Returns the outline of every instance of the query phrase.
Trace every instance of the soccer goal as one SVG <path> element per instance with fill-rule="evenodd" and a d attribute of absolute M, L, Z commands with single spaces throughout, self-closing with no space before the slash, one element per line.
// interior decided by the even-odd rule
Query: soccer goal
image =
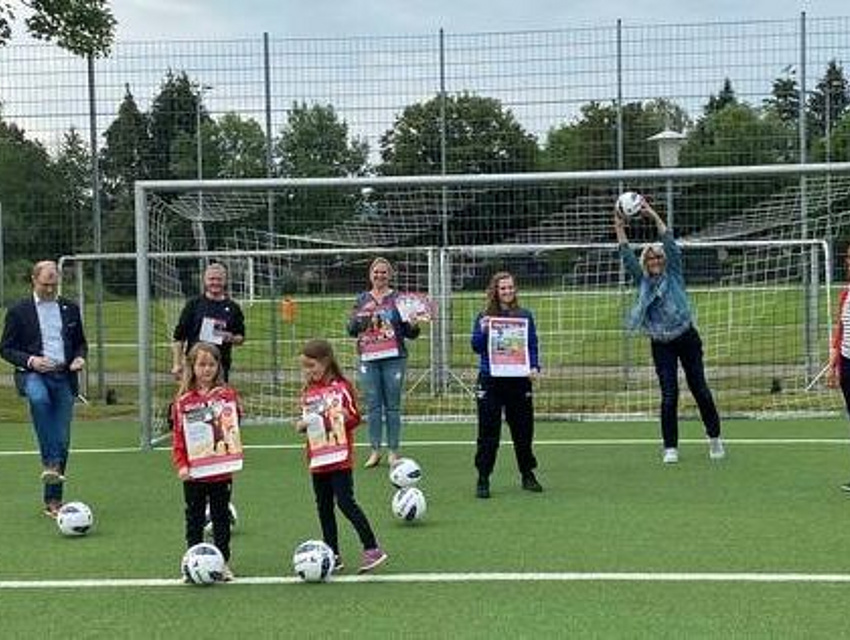
<path fill-rule="evenodd" d="M 137 183 L 135 272 L 138 297 L 138 382 L 143 441 L 152 441 L 165 426 L 164 411 L 175 389 L 169 377 L 171 332 L 187 295 L 198 295 L 203 266 L 212 259 L 228 266 L 232 295 L 244 308 L 247 324 L 247 343 L 234 352 L 232 381 L 247 400 L 248 419 L 282 421 L 292 417 L 301 383 L 296 354 L 304 340 L 322 336 L 332 341 L 347 373 L 356 379 L 356 353 L 344 326 L 356 293 L 368 288 L 368 265 L 377 254 L 389 258 L 395 266 L 395 288 L 428 293 L 437 304 L 438 314 L 409 347 L 404 414 L 407 419 L 473 420 L 476 361 L 468 343 L 472 320 L 484 303 L 484 289 L 491 274 L 504 268 L 516 275 L 521 303 L 535 313 L 541 341 L 544 375 L 535 395 L 539 418 L 646 417 L 657 413 L 657 389 L 646 339 L 624 330 L 624 317 L 634 297 L 618 259 L 611 226 L 613 204 L 624 183 L 647 196 L 671 222 L 684 248 L 685 269 L 695 314 L 703 338 L 709 382 L 725 415 L 793 414 L 838 411 L 840 398 L 825 389 L 823 374 L 830 330 L 833 266 L 830 243 L 814 235 L 828 224 L 834 235 L 850 230 L 850 201 L 841 197 L 821 198 L 818 186 L 829 171 L 835 188 L 850 165 L 820 165 L 474 176 L 147 182 Z M 629 231 L 636 250 L 656 237 L 649 225 L 634 221 Z M 696 412 L 682 381 L 684 415 Z M 718 189 L 723 189 L 725 208 L 710 206 Z"/>

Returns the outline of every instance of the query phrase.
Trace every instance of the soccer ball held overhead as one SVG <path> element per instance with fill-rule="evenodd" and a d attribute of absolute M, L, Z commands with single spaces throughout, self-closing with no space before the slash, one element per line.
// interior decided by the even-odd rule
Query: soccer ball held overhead
<path fill-rule="evenodd" d="M 632 191 L 626 191 L 619 196 L 616 203 L 617 211 L 626 218 L 631 218 L 640 214 L 643 206 L 643 198 L 639 193 Z"/>

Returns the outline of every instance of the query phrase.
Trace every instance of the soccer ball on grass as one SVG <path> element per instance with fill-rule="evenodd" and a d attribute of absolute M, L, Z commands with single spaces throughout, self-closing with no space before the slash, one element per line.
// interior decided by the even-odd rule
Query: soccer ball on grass
<path fill-rule="evenodd" d="M 424 494 L 419 488 L 410 486 L 402 488 L 396 491 L 392 499 L 391 506 L 394 515 L 398 518 L 407 522 L 416 521 L 422 519 L 426 512 L 427 504 Z"/>
<path fill-rule="evenodd" d="M 389 471 L 389 479 L 392 485 L 397 489 L 415 485 L 419 482 L 422 476 L 422 472 L 420 467 L 417 462 L 410 458 L 402 458 L 392 465 Z"/>
<path fill-rule="evenodd" d="M 181 573 L 190 583 L 198 585 L 209 585 L 224 579 L 225 560 L 218 548 L 208 543 L 199 543 L 189 548 L 184 555 L 181 562 Z"/>
<path fill-rule="evenodd" d="M 66 536 L 82 536 L 87 534 L 93 525 L 94 521 L 91 509 L 84 503 L 78 501 L 65 503 L 59 510 L 57 514 L 56 521 L 59 531 Z"/>
<path fill-rule="evenodd" d="M 294 572 L 305 582 L 322 582 L 328 580 L 333 572 L 335 561 L 335 555 L 332 549 L 324 542 L 320 540 L 308 540 L 298 545 L 293 554 L 292 560 Z"/>

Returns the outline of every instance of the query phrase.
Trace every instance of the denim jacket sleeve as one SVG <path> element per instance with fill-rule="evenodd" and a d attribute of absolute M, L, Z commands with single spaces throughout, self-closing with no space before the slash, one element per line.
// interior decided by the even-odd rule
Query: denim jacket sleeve
<path fill-rule="evenodd" d="M 635 284 L 639 284 L 643 276 L 643 272 L 640 266 L 639 262 L 629 244 L 627 243 L 623 243 L 618 246 L 618 251 L 622 262 L 626 270 L 632 278 Z"/>
<path fill-rule="evenodd" d="M 666 269 L 669 273 L 674 274 L 676 278 L 681 278 L 683 273 L 682 260 L 682 250 L 675 240 L 672 231 L 668 229 L 661 237 L 663 247 L 664 247 L 666 262 Z"/>

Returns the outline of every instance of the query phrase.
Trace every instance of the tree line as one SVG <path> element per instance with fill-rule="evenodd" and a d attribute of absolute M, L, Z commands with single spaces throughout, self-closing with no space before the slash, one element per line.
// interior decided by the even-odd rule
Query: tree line
<path fill-rule="evenodd" d="M 623 103 L 594 101 L 584 104 L 575 116 L 554 126 L 538 139 L 496 98 L 468 93 L 435 96 L 404 108 L 372 147 L 356 134 L 332 104 L 297 102 L 288 106 L 285 122 L 267 150 L 266 134 L 258 120 L 233 111 L 213 118 L 203 102 L 203 83 L 182 72 L 167 71 L 147 111 L 141 110 L 129 85 L 98 146 L 100 193 L 92 193 L 91 159 L 87 141 L 76 128 L 69 128 L 55 154 L 3 115 L 0 95 L 0 193 L 7 279 L 35 255 L 52 256 L 93 250 L 92 198 L 101 199 L 104 251 L 133 251 L 133 190 L 135 181 L 145 179 L 288 177 L 431 175 L 442 172 L 469 174 L 618 169 L 618 122 L 623 122 L 622 159 L 625 170 L 657 167 L 657 149 L 646 138 L 668 127 L 688 133 L 681 155 L 681 166 L 747 165 L 797 162 L 800 158 L 800 113 L 805 119 L 807 159 L 814 161 L 850 159 L 850 93 L 843 68 L 833 59 L 802 104 L 794 69 L 786 69 L 773 81 L 769 98 L 755 105 L 739 97 L 728 79 L 694 116 L 671 99 L 653 99 Z M 520 229 L 535 224 L 576 193 L 564 188 L 548 206 L 521 191 L 478 189 L 453 216 L 450 242 L 498 242 Z M 32 0 L 25 28 L 35 37 L 51 41 L 78 55 L 108 56 L 116 26 L 106 0 Z M 302 234 L 329 227 L 363 211 L 359 193 L 328 189 L 279 193 L 274 202 L 274 230 Z M 690 188 L 712 195 L 712 216 L 719 221 L 783 188 L 781 180 L 762 180 L 736 186 L 734 193 L 706 181 Z M 0 2 L 0 46 L 8 40 L 15 17 L 8 2 Z M 258 211 L 255 220 L 246 219 L 242 225 L 266 228 L 266 211 Z M 677 218 L 687 221 L 687 203 Z M 419 238 L 420 242 L 437 242 L 437 238 Z"/>

